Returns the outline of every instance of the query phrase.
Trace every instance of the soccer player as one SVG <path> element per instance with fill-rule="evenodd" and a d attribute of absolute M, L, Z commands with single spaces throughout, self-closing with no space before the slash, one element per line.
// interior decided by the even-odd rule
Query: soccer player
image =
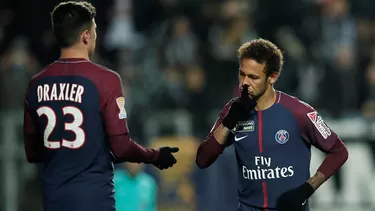
<path fill-rule="evenodd" d="M 239 65 L 239 86 L 241 90 L 241 96 L 230 100 L 224 107 L 211 131 L 204 142 L 198 147 L 196 162 L 200 168 L 207 168 L 214 162 L 227 146 L 234 144 L 237 161 L 239 181 L 238 192 L 238 198 L 239 202 L 238 211 L 268 210 L 291 211 L 309 211 L 308 199 L 316 189 L 335 173 L 346 161 L 348 157 L 348 150 L 336 133 L 329 128 L 317 111 L 309 105 L 292 96 L 276 90 L 273 87 L 279 76 L 283 65 L 283 56 L 281 51 L 275 44 L 263 39 L 257 39 L 244 44 L 238 49 Z M 325 152 L 327 156 L 315 174 L 310 179 L 310 162 L 312 145 Z"/>
<path fill-rule="evenodd" d="M 44 166 L 42 181 L 43 211 L 115 211 L 114 186 L 113 182 L 114 162 L 131 162 L 152 164 L 161 169 L 167 169 L 177 163 L 173 153 L 179 151 L 176 147 L 163 147 L 159 149 L 146 149 L 131 140 L 127 126 L 127 114 L 125 108 L 125 98 L 123 97 L 121 79 L 118 74 L 106 68 L 90 62 L 89 58 L 94 52 L 96 40 L 96 29 L 95 18 L 96 10 L 90 3 L 69 1 L 61 3 L 55 7 L 51 15 L 53 31 L 61 48 L 61 54 L 60 58 L 31 79 L 26 95 L 24 119 L 24 141 L 27 160 L 32 163 L 42 162 Z"/>

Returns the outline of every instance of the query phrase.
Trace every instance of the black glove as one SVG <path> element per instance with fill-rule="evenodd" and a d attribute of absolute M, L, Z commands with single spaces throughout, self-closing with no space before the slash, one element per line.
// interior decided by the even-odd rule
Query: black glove
<path fill-rule="evenodd" d="M 159 148 L 159 156 L 158 156 L 156 161 L 152 164 L 161 170 L 166 169 L 173 166 L 177 161 L 175 157 L 174 157 L 172 153 L 175 153 L 179 151 L 179 148 L 177 147 L 163 147 Z"/>
<path fill-rule="evenodd" d="M 223 126 L 231 130 L 235 128 L 236 124 L 240 121 L 243 121 L 248 119 L 250 112 L 254 109 L 256 105 L 256 101 L 251 99 L 249 96 L 248 91 L 248 85 L 244 85 L 241 93 L 241 97 L 234 101 L 231 106 L 228 113 L 224 118 L 222 122 Z"/>
<path fill-rule="evenodd" d="M 304 184 L 298 187 L 288 191 L 279 196 L 277 200 L 277 207 L 278 211 L 303 211 L 303 208 L 309 197 L 314 193 L 314 189 L 313 188 L 309 183 L 305 182 Z"/>

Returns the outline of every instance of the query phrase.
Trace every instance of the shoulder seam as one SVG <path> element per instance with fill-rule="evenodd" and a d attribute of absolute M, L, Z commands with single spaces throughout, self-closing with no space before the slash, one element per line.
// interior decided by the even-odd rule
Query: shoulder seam
<path fill-rule="evenodd" d="M 89 63 L 104 71 L 106 71 L 113 74 L 117 76 L 119 76 L 119 74 L 113 70 L 105 66 L 92 62 Z"/>
<path fill-rule="evenodd" d="M 43 68 L 42 69 L 39 73 L 35 74 L 32 78 L 31 76 L 30 83 L 31 84 L 33 80 L 39 76 L 48 69 L 54 64 L 56 63 L 54 62 L 48 65 Z"/>

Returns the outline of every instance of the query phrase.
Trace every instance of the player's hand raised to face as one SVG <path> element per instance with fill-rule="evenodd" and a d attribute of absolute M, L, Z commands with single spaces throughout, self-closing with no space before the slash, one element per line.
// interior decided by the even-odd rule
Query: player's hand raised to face
<path fill-rule="evenodd" d="M 179 148 L 177 147 L 163 147 L 159 148 L 159 155 L 157 159 L 153 164 L 155 166 L 161 170 L 166 169 L 173 166 L 177 161 L 173 154 L 179 151 Z"/>
<path fill-rule="evenodd" d="M 242 121 L 247 120 L 251 111 L 255 108 L 256 104 L 255 100 L 251 99 L 249 96 L 248 89 L 248 85 L 244 85 L 241 92 L 241 97 L 234 101 L 231 106 L 227 115 L 223 120 L 222 123 L 225 127 L 231 130 L 235 127 L 238 122 L 238 121 Z"/>
<path fill-rule="evenodd" d="M 241 93 L 241 97 L 239 99 L 240 103 L 245 111 L 245 112 L 249 112 L 255 108 L 256 104 L 255 100 L 251 99 L 249 95 L 248 88 L 250 86 L 244 84 Z"/>

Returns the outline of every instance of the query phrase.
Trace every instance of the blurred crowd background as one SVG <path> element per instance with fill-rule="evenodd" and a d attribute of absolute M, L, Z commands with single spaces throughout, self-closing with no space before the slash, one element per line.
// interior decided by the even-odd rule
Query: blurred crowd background
<path fill-rule="evenodd" d="M 375 161 L 374 156 L 375 118 L 375 1 L 371 0 L 91 0 L 97 9 L 98 40 L 96 53 L 92 60 L 116 71 L 122 76 L 130 131 L 134 140 L 144 145 L 157 147 L 166 144 L 181 146 L 176 167 L 162 172 L 148 166 L 127 164 L 118 166 L 115 179 L 119 211 L 227 211 L 236 209 L 236 174 L 237 168 L 232 148 L 228 148 L 213 166 L 204 170 L 198 170 L 195 165 L 195 153 L 198 145 L 210 130 L 224 104 L 237 94 L 238 63 L 235 51 L 242 43 L 259 37 L 268 39 L 280 46 L 285 54 L 285 66 L 275 88 L 294 95 L 314 106 L 328 123 L 342 138 L 349 148 L 349 160 L 339 173 L 320 188 L 312 198 L 312 211 L 335 210 L 375 210 Z M 0 211 L 40 211 L 40 172 L 37 167 L 26 162 L 23 149 L 22 130 L 23 100 L 29 78 L 40 71 L 42 67 L 56 60 L 60 54 L 51 31 L 49 14 L 58 1 L 52 0 L 0 0 L 0 7 L 0 197 Z M 313 174 L 324 157 L 319 151 L 313 150 L 311 169 Z"/>

